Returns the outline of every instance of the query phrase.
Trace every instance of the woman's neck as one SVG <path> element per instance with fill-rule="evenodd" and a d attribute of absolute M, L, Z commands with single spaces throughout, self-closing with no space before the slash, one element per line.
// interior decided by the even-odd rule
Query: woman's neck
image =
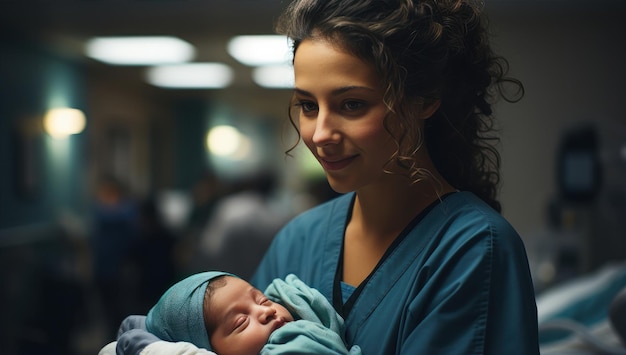
<path fill-rule="evenodd" d="M 425 182 L 411 185 L 406 181 L 397 181 L 382 187 L 364 189 L 357 191 L 351 217 L 345 232 L 343 262 L 343 281 L 355 286 L 359 285 L 374 269 L 389 247 L 411 221 L 421 212 L 442 195 L 455 190 L 448 183 L 437 190 L 432 184 Z"/>
<path fill-rule="evenodd" d="M 357 191 L 354 205 L 350 222 L 361 226 L 360 230 L 373 237 L 386 238 L 397 236 L 412 219 L 428 206 L 445 194 L 454 191 L 453 187 L 441 180 L 444 184 L 438 185 L 430 181 L 423 181 L 412 185 L 405 179 L 401 177 L 395 177 L 396 182 L 391 182 L 385 185 Z"/>

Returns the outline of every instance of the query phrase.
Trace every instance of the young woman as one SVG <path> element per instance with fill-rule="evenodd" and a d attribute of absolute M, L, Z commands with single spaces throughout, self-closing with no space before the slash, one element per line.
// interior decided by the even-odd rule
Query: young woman
<path fill-rule="evenodd" d="M 347 345 L 359 344 L 364 354 L 538 354 L 536 304 L 525 249 L 516 231 L 502 218 L 496 196 L 499 179 L 499 156 L 494 144 L 492 105 L 500 96 L 514 102 L 524 92 L 521 83 L 506 76 L 507 61 L 492 52 L 479 2 L 458 0 L 294 0 L 279 20 L 278 30 L 293 39 L 295 84 L 292 119 L 303 141 L 322 166 L 332 188 L 345 195 L 298 216 L 278 234 L 251 283 L 262 289 L 274 279 L 293 273 L 326 296 L 345 319 Z M 506 84 L 516 97 L 507 97 Z"/>
<path fill-rule="evenodd" d="M 321 291 L 345 320 L 347 347 L 357 344 L 364 354 L 538 354 L 537 318 L 533 287 L 524 246 L 518 234 L 501 215 L 498 199 L 499 163 L 492 105 L 499 98 L 514 102 L 524 94 L 521 82 L 507 77 L 507 61 L 492 52 L 480 1 L 466 0 L 294 0 L 280 18 L 278 30 L 294 40 L 295 87 L 291 119 L 304 142 L 323 167 L 331 187 L 344 195 L 300 215 L 278 233 L 251 282 L 262 290 L 274 280 L 293 273 L 310 286 Z"/>

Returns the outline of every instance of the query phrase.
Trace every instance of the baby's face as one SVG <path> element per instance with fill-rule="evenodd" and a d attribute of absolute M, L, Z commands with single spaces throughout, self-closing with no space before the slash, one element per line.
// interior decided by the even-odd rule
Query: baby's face
<path fill-rule="evenodd" d="M 220 355 L 236 354 L 241 355 L 252 354 L 257 355 L 268 340 L 271 333 L 282 326 L 287 322 L 293 321 L 293 318 L 286 308 L 269 300 L 261 291 L 255 288 L 245 281 L 234 277 L 226 277 L 226 285 L 215 290 L 210 299 L 210 307 L 207 311 L 212 314 L 207 318 L 212 320 L 215 327 L 210 339 L 213 351 Z"/>

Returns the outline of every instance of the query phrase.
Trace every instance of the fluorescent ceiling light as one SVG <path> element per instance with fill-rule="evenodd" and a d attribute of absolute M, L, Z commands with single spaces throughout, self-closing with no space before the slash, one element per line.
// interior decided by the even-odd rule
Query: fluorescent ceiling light
<path fill-rule="evenodd" d="M 266 88 L 294 88 L 294 74 L 292 65 L 284 64 L 286 65 L 276 65 L 259 67 L 253 69 L 252 74 L 253 81 L 259 85 Z"/>
<path fill-rule="evenodd" d="M 89 40 L 86 45 L 85 49 L 86 55 L 92 58 L 109 64 L 118 65 L 155 65 L 173 63 L 180 63 L 192 60 L 195 56 L 195 48 L 189 43 L 175 37 L 161 36 L 151 36 L 147 37 L 97 37 Z"/>
<path fill-rule="evenodd" d="M 234 37 L 228 42 L 227 49 L 229 54 L 244 65 L 253 66 L 290 63 L 292 55 L 291 52 L 292 42 L 288 37 L 279 35 L 248 35 Z"/>
<path fill-rule="evenodd" d="M 186 64 L 181 64 L 158 66 L 149 68 L 146 73 L 146 78 L 149 83 L 156 86 L 168 88 L 223 88 L 228 86 L 232 82 L 234 74 L 231 68 L 225 64 L 217 63 L 190 63 Z"/>

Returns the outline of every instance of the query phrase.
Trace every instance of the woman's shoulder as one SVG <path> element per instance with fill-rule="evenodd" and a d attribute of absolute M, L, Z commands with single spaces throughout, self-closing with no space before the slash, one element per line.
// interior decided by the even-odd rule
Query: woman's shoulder
<path fill-rule="evenodd" d="M 471 235 L 474 239 L 484 237 L 517 241 L 521 237 L 507 219 L 471 192 L 458 192 L 447 198 L 441 203 L 437 213 L 432 216 L 436 223 L 447 226 L 447 230 L 452 231 L 463 231 L 466 238 Z"/>
<path fill-rule="evenodd" d="M 444 214 L 460 221 L 473 221 L 497 225 L 501 224 L 509 227 L 511 226 L 507 220 L 498 212 L 477 196 L 471 192 L 466 191 L 462 191 L 453 194 L 448 198 L 443 201 L 442 205 Z"/>

